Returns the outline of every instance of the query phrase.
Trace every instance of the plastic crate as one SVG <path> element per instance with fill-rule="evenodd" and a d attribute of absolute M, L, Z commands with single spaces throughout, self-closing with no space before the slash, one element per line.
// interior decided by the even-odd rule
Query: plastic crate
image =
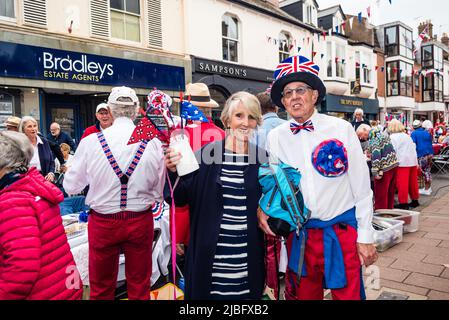
<path fill-rule="evenodd" d="M 385 226 L 386 228 L 382 230 L 375 230 L 374 237 L 375 242 L 377 251 L 382 252 L 401 242 L 403 238 L 403 229 L 404 221 L 400 220 L 373 217 L 373 223 L 379 224 Z"/>
<path fill-rule="evenodd" d="M 419 218 L 420 212 L 408 210 L 396 209 L 388 210 L 390 209 L 381 209 L 375 211 L 374 216 L 381 218 L 385 218 L 385 216 L 390 219 L 399 220 L 404 221 L 403 232 L 406 233 L 410 233 L 418 231 L 419 227 Z"/>

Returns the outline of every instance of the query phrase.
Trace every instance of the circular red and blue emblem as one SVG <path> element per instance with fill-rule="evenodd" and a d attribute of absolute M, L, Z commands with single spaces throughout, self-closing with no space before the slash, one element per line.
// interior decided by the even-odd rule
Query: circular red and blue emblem
<path fill-rule="evenodd" d="M 159 221 L 163 216 L 164 210 L 164 202 L 155 202 L 151 208 L 153 215 L 153 217 L 155 221 Z"/>
<path fill-rule="evenodd" d="M 312 163 L 315 169 L 323 176 L 332 178 L 340 176 L 347 172 L 348 168 L 348 162 L 347 151 L 343 143 L 336 139 L 330 139 L 322 142 L 315 148 L 312 154 Z"/>

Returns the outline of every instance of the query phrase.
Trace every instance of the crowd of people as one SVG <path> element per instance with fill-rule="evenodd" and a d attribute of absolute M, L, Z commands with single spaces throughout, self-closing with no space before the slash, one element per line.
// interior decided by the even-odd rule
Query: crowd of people
<path fill-rule="evenodd" d="M 195 83 L 186 85 L 185 100 L 197 108 L 191 115 L 174 117 L 173 124 L 181 123 L 200 168 L 181 177 L 176 169 L 184 156 L 159 135 L 130 144 L 140 106 L 135 90 L 128 87 L 113 87 L 106 103 L 99 104 L 96 109 L 96 124 L 86 129 L 78 145 L 57 123 L 52 123 L 47 138 L 40 133 L 37 120 L 29 116 L 9 118 L 6 123 L 7 130 L 0 134 L 0 299 L 81 299 L 82 286 L 67 286 L 68 267 L 75 276 L 77 271 L 63 228 L 59 205 L 66 198 L 82 193 L 90 209 L 88 221 L 90 299 L 114 300 L 120 254 L 124 253 L 128 299 L 149 300 L 152 265 L 153 222 L 152 206 L 162 202 L 175 203 L 177 252 L 184 256 L 185 299 L 261 299 L 266 285 L 275 289 L 281 250 L 285 249 L 287 260 L 285 264 L 285 299 L 323 299 L 323 288 L 331 289 L 333 299 L 365 299 L 361 267 L 371 265 L 377 260 L 372 219 L 374 209 L 393 209 L 396 190 L 398 194 L 398 208 L 407 209 L 419 206 L 419 194 L 431 194 L 432 136 L 421 121 L 414 121 L 411 135 L 400 121 L 393 120 L 383 126 L 366 120 L 361 109 L 355 110 L 353 122 L 319 113 L 316 108 L 326 95 L 326 88 L 318 75 L 319 67 L 304 56 L 289 57 L 275 72 L 275 80 L 269 90 L 255 95 L 241 91 L 235 93 L 226 101 L 221 116 L 225 131 L 211 121 L 211 109 L 218 107 L 205 84 Z M 263 194 L 259 179 L 259 168 L 266 163 L 281 163 L 301 173 L 300 183 L 296 187 L 311 215 L 307 222 L 283 238 L 271 230 L 269 210 L 258 205 Z M 159 108 L 171 108 L 170 96 L 160 93 Z M 276 116 L 279 108 L 285 109 L 291 120 L 285 121 Z M 418 177 L 422 175 L 425 184 L 419 190 Z"/>

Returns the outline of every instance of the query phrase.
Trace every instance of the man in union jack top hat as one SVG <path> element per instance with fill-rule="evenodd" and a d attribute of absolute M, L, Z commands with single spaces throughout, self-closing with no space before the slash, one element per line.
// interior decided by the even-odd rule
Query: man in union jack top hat
<path fill-rule="evenodd" d="M 348 299 L 352 300 L 365 299 L 365 295 L 362 276 L 362 265 L 369 266 L 377 260 L 377 253 L 374 244 L 374 230 L 372 226 L 373 204 L 368 167 L 357 136 L 350 123 L 338 118 L 318 113 L 316 109 L 326 95 L 326 89 L 319 75 L 319 67 L 312 61 L 302 56 L 293 56 L 283 61 L 278 65 L 274 74 L 275 81 L 271 90 L 271 97 L 274 102 L 289 113 L 291 120 L 273 129 L 268 135 L 267 148 L 272 162 L 283 162 L 299 170 L 302 175 L 300 185 L 306 206 L 311 210 L 311 218 L 299 232 L 292 232 L 287 241 L 289 261 L 286 276 L 286 299 L 323 299 L 324 288 L 331 289 L 333 299 Z M 267 224 L 268 217 L 260 209 L 258 213 L 260 226 L 266 234 L 274 235 Z"/>

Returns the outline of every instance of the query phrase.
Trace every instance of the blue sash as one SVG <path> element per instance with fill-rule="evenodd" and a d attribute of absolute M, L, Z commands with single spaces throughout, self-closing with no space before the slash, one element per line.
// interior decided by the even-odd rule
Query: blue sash
<path fill-rule="evenodd" d="M 300 276 L 307 276 L 306 265 L 301 260 L 301 242 L 307 240 L 307 229 L 323 229 L 324 259 L 324 287 L 330 289 L 337 289 L 345 287 L 347 284 L 344 262 L 342 250 L 337 236 L 332 226 L 339 223 L 343 223 L 353 227 L 357 230 L 357 221 L 355 215 L 355 207 L 329 221 L 323 221 L 316 219 L 310 219 L 304 226 L 299 235 L 294 235 L 288 266 L 292 271 L 298 274 L 298 269 L 301 268 Z"/>

